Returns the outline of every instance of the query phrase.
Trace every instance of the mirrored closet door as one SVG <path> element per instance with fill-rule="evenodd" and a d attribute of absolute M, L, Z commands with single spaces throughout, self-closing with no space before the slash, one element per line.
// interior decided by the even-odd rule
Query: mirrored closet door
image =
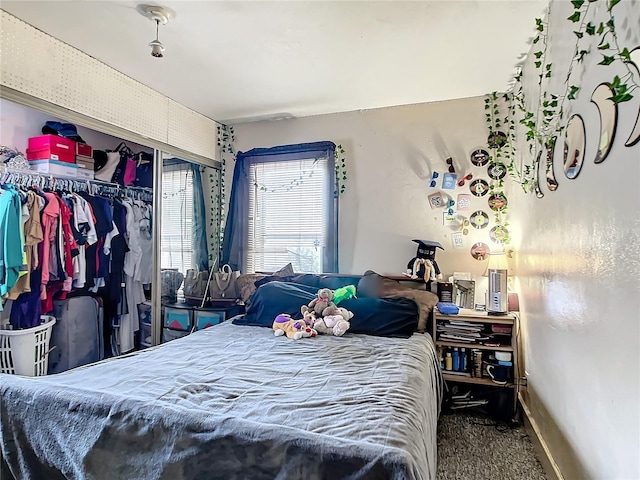
<path fill-rule="evenodd" d="M 153 309 L 160 314 L 154 324 L 155 344 L 162 343 L 184 336 L 198 329 L 198 317 L 206 317 L 208 313 L 202 299 L 211 268 L 217 269 L 220 249 L 221 201 L 221 170 L 193 162 L 163 152 L 161 156 L 162 167 L 160 179 L 156 179 L 156 196 L 160 198 L 158 214 L 160 221 L 157 254 L 160 290 Z M 204 319 L 205 324 L 211 320 Z"/>

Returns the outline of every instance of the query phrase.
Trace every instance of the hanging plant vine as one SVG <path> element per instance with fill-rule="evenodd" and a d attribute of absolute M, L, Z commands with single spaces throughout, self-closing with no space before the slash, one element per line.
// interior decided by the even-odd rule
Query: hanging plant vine
<path fill-rule="evenodd" d="M 334 152 L 335 168 L 335 184 L 334 197 L 344 193 L 346 189 L 347 173 L 345 158 L 345 151 L 341 144 L 338 144 Z"/>
<path fill-rule="evenodd" d="M 556 68 L 548 59 L 548 23 L 542 18 L 535 18 L 536 35 L 532 42 L 538 49 L 533 51 L 533 62 L 539 87 L 538 94 L 532 103 L 525 97 L 523 85 L 523 70 L 520 66 L 515 77 L 515 83 L 511 92 L 505 95 L 504 99 L 508 104 L 510 127 L 517 115 L 517 122 L 524 128 L 524 137 L 529 146 L 529 161 L 524 161 L 524 155 L 519 155 L 522 166 L 519 170 L 514 161 L 506 162 L 510 176 L 527 192 L 534 191 L 542 197 L 538 184 L 538 167 L 537 160 L 542 149 L 552 153 L 556 140 L 564 130 L 563 120 L 567 102 L 576 100 L 580 93 L 580 87 L 571 82 L 575 66 L 583 63 L 586 56 L 593 53 L 590 47 L 593 37 L 597 37 L 597 47 L 596 52 L 602 56 L 599 65 L 607 66 L 617 62 L 622 62 L 626 71 L 623 76 L 615 75 L 609 83 L 614 93 L 610 99 L 616 104 L 629 101 L 640 86 L 635 80 L 630 66 L 632 53 L 626 48 L 620 48 L 614 17 L 612 11 L 621 0 L 606 0 L 609 19 L 604 22 L 593 23 L 588 20 L 589 9 L 599 0 L 571 0 L 574 10 L 566 19 L 574 25 L 574 33 L 576 40 L 573 53 L 560 91 L 555 92 L 548 91 L 552 76 Z M 510 129 L 507 133 L 509 142 L 515 146 L 516 140 L 515 132 Z M 552 157 L 546 156 L 545 167 L 548 176 L 552 165 Z M 527 102 L 537 106 L 533 110 L 527 109 Z M 551 5 L 548 6 L 546 18 L 550 16 Z M 583 45 L 588 38 L 590 45 Z"/>
<path fill-rule="evenodd" d="M 484 99 L 485 116 L 489 133 L 487 144 L 491 151 L 489 156 L 488 169 L 503 168 L 512 175 L 516 170 L 514 163 L 515 151 L 515 123 L 509 106 L 506 113 L 502 111 L 500 99 L 508 102 L 509 96 L 500 96 L 497 92 L 493 92 Z M 492 209 L 494 212 L 495 232 L 494 236 L 497 242 L 505 245 L 510 244 L 510 236 L 507 228 L 509 224 L 507 220 L 507 201 L 502 205 Z M 499 176 L 495 178 L 490 174 L 489 191 L 489 199 L 496 197 L 507 198 L 504 189 L 504 179 Z M 500 129 L 506 127 L 508 134 Z"/>
<path fill-rule="evenodd" d="M 225 222 L 224 206 L 226 202 L 226 185 L 225 181 L 227 161 L 235 162 L 236 157 L 235 142 L 235 134 L 234 127 L 221 124 L 217 126 L 217 144 L 219 149 L 220 155 L 221 166 L 219 183 L 214 186 L 218 187 L 219 194 L 219 198 L 215 198 L 220 206 L 220 211 L 218 218 L 219 248 L 221 249 L 224 232 L 224 220 Z"/>

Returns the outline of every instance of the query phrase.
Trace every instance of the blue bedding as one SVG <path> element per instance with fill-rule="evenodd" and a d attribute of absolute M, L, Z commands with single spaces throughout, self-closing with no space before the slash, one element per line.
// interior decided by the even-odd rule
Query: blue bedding
<path fill-rule="evenodd" d="M 416 331 L 418 323 L 418 307 L 414 301 L 402 298 L 394 299 L 368 298 L 353 298 L 341 302 L 340 306 L 346 308 L 354 313 L 349 331 L 356 334 L 364 334 L 380 336 L 391 336 L 407 338 Z M 306 305 L 316 297 L 318 288 L 300 284 L 284 282 L 270 282 L 260 286 L 252 296 L 249 308 L 243 317 L 233 321 L 237 325 L 263 326 L 271 328 L 273 321 L 278 314 L 285 313 L 289 314 L 294 318 L 301 318 L 300 307 Z"/>
<path fill-rule="evenodd" d="M 404 340 L 347 333 L 344 337 L 322 336 L 294 341 L 274 334 L 267 328 L 235 326 L 228 321 L 164 345 L 55 375 L 31 378 L 0 374 L 0 437 L 3 457 L 15 477 L 22 480 L 61 479 L 193 480 L 332 479 L 434 479 L 436 470 L 436 426 L 443 386 L 431 336 L 417 333 Z"/>

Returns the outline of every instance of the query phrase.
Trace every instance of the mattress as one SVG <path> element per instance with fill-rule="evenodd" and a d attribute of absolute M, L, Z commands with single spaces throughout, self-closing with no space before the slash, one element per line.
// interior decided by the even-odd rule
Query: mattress
<path fill-rule="evenodd" d="M 0 374 L 0 403 L 2 455 L 15 477 L 22 479 L 254 479 L 434 479 L 436 470 L 436 430 L 442 392 L 442 382 L 431 337 L 425 333 L 402 339 L 349 334 L 342 337 L 324 336 L 294 340 L 275 336 L 269 328 L 234 325 L 228 321 L 161 346 L 48 377 L 28 378 Z"/>

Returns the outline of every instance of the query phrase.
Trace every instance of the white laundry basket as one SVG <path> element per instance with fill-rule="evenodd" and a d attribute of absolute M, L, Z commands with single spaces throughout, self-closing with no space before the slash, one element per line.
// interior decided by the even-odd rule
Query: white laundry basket
<path fill-rule="evenodd" d="M 26 376 L 37 376 L 46 375 L 48 367 L 49 346 L 52 328 L 56 321 L 55 317 L 45 315 L 40 317 L 44 323 L 38 326 L 26 329 L 16 330 L 0 330 L 0 373 L 16 374 Z"/>

